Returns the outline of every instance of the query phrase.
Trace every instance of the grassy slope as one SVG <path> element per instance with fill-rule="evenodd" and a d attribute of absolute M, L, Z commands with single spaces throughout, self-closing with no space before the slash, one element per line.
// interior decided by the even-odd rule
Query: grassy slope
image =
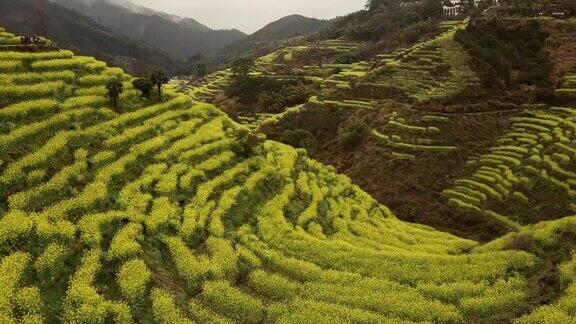
<path fill-rule="evenodd" d="M 130 76 L 90 58 L 75 57 L 69 52 L 27 53 L 2 52 L 1 152 L 0 189 L 4 211 L 0 219 L 0 289 L 5 292 L 0 299 L 1 322 L 45 321 L 102 322 L 108 318 L 116 321 L 199 322 L 382 322 L 389 320 L 456 322 L 507 320 L 537 311 L 534 316 L 571 319 L 572 264 L 567 254 L 558 255 L 556 262 L 562 266 L 551 307 L 538 308 L 540 276 L 556 272 L 545 270 L 546 250 L 574 233 L 573 218 L 525 229 L 524 246 L 511 236 L 484 246 L 423 226 L 399 221 L 392 213 L 344 177 L 289 146 L 267 141 L 253 151 L 245 149 L 239 126 L 213 106 L 192 101 L 189 97 L 168 93 L 163 103 L 157 104 L 140 99 L 127 83 L 117 111 L 111 110 L 101 84 L 114 76 L 129 82 Z"/>

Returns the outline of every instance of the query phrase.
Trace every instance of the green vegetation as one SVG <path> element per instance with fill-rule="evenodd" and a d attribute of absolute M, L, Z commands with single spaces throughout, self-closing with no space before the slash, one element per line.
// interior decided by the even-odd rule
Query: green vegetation
<path fill-rule="evenodd" d="M 141 91 L 142 97 L 147 98 L 149 98 L 151 94 L 153 89 L 153 85 L 151 81 L 149 79 L 145 78 L 137 78 L 139 79 L 135 79 L 132 83 L 134 88 L 140 91 Z"/>
<path fill-rule="evenodd" d="M 573 103 L 576 98 L 576 76 L 571 75 L 569 76 L 565 76 L 560 82 L 558 86 L 555 91 L 555 95 L 558 100 L 565 103 Z"/>
<path fill-rule="evenodd" d="M 533 205 L 544 202 L 551 197 L 566 197 L 566 202 L 570 202 L 576 195 L 573 187 L 576 182 L 576 173 L 572 172 L 576 152 L 573 147 L 576 124 L 572 121 L 575 115 L 573 110 L 562 108 L 553 108 L 546 110 L 531 109 L 525 111 L 521 116 L 510 118 L 512 124 L 510 130 L 499 139 L 489 152 L 469 162 L 475 171 L 471 177 L 456 180 L 454 188 L 445 191 L 444 195 L 453 206 L 479 216 L 484 216 L 493 221 L 512 228 L 519 228 L 519 224 L 526 224 L 534 222 L 534 211 L 528 214 L 522 206 Z M 554 209 L 554 213 L 560 213 L 557 217 L 561 217 L 571 209 L 570 204 L 558 203 Z"/>
<path fill-rule="evenodd" d="M 139 80 L 92 58 L 75 56 L 70 52 L 26 52 L 0 51 L 0 283 L 0 322 L 33 322 L 284 323 L 403 322 L 464 323 L 573 321 L 576 218 L 568 217 L 575 209 L 576 109 L 536 105 L 504 115 L 488 114 L 504 125 L 499 128 L 489 125 L 467 129 L 479 114 L 454 113 L 447 104 L 482 97 L 480 78 L 467 64 L 472 58 L 454 36 L 471 29 L 464 22 L 445 22 L 437 26 L 441 33 L 394 52 L 363 57 L 361 44 L 343 40 L 297 41 L 257 60 L 239 59 L 230 69 L 210 74 L 200 81 L 176 80 L 163 89 L 168 80 L 161 71 Z M 417 195 L 438 196 L 446 208 L 445 215 L 466 224 L 487 223 L 511 233 L 487 243 L 479 243 L 420 224 L 405 222 L 335 169 L 312 159 L 308 152 L 324 157 L 335 154 L 333 165 L 344 171 L 360 157 L 364 173 L 374 182 L 387 182 L 379 165 L 392 166 L 399 182 L 384 183 L 394 194 L 406 187 L 411 199 Z M 366 13 L 396 22 L 407 15 L 404 9 L 388 8 L 390 1 L 372 1 Z M 450 188 L 428 188 L 426 183 L 409 182 L 431 176 L 422 170 L 426 163 L 441 170 L 432 181 L 451 183 Z M 437 1 L 415 4 L 417 27 L 424 18 L 436 18 Z M 572 77 L 566 76 L 556 89 L 559 99 L 576 85 Z M 471 133 L 496 132 L 507 126 L 506 132 L 495 141 Z M 265 139 L 265 129 L 284 142 L 302 149 Z M 395 196 L 386 198 L 396 207 L 406 201 Z M 463 166 L 468 158 L 465 170 L 447 170 L 452 166 Z M 398 31 L 413 24 L 401 24 L 390 29 Z M 215 103 L 238 122 L 205 100 Z M 156 87 L 158 98 L 149 98 Z"/>
<path fill-rule="evenodd" d="M 168 83 L 169 79 L 167 77 L 163 72 L 159 71 L 154 71 L 150 76 L 150 82 L 157 88 L 158 94 L 158 100 L 162 102 L 162 88 L 164 84 Z"/>
<path fill-rule="evenodd" d="M 504 23 L 497 19 L 475 19 L 470 22 L 465 29 L 459 30 L 455 37 L 472 57 L 471 64 L 483 81 L 486 86 L 492 88 L 510 88 L 521 84 L 534 85 L 548 87 L 548 76 L 550 68 L 546 54 L 543 49 L 545 45 L 546 34 L 540 27 L 539 20 L 520 20 L 514 23 Z"/>
<path fill-rule="evenodd" d="M 368 78 L 372 86 L 387 89 L 392 89 L 403 92 L 412 102 L 421 103 L 433 100 L 448 100 L 457 96 L 473 96 L 471 89 L 477 86 L 480 80 L 468 66 L 469 57 L 462 47 L 455 40 L 455 36 L 465 25 L 456 24 L 437 37 L 417 44 L 409 48 L 398 50 L 391 55 L 381 56 L 378 68 L 371 72 Z"/>
<path fill-rule="evenodd" d="M 112 99 L 112 103 L 114 108 L 117 109 L 117 102 L 120 96 L 120 95 L 123 91 L 123 85 L 121 81 L 117 79 L 112 79 L 106 83 L 106 89 L 108 93 L 108 96 Z"/>
<path fill-rule="evenodd" d="M 226 91 L 226 96 L 233 98 L 238 98 L 238 102 L 252 107 L 255 106 L 257 111 L 268 113 L 279 113 L 283 111 L 285 107 L 295 106 L 306 102 L 312 93 L 312 83 L 307 81 L 285 80 L 281 81 L 273 78 L 254 76 L 236 78 L 235 76 Z"/>
<path fill-rule="evenodd" d="M 392 0 L 369 0 L 366 5 L 367 10 L 354 13 L 340 18 L 319 33 L 321 37 L 332 39 L 345 37 L 356 40 L 377 42 L 386 49 L 411 44 L 436 29 L 437 22 L 443 17 L 442 0 L 428 0 L 408 3 L 408 5 L 402 5 L 400 1 Z"/>

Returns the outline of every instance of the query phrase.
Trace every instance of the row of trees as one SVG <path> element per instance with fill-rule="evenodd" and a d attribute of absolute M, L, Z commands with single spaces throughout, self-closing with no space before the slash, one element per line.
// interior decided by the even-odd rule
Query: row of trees
<path fill-rule="evenodd" d="M 156 88 L 158 92 L 158 101 L 162 101 L 162 86 L 169 81 L 168 77 L 161 71 L 154 71 L 149 77 L 145 78 L 138 78 L 132 81 L 133 86 L 141 92 L 141 97 L 149 99 L 151 95 L 154 88 Z M 112 101 L 113 106 L 116 110 L 118 104 L 118 100 L 120 96 L 124 90 L 122 81 L 119 79 L 113 79 L 107 82 L 106 87 L 109 97 Z"/>
<path fill-rule="evenodd" d="M 412 3 L 414 6 L 410 10 L 415 9 L 422 17 L 434 17 L 442 14 L 442 7 L 443 3 L 451 0 L 424 0 L 420 1 L 400 0 L 368 0 L 364 7 L 369 11 L 375 11 L 377 10 L 385 12 L 397 12 L 402 11 L 403 5 Z M 469 1 L 473 4 L 473 0 Z"/>

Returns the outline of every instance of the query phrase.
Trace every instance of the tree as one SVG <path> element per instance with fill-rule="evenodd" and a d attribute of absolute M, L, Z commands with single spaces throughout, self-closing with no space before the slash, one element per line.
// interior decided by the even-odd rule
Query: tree
<path fill-rule="evenodd" d="M 236 60 L 235 60 L 232 65 L 232 71 L 235 76 L 239 76 L 243 77 L 247 76 L 250 71 L 250 69 L 254 66 L 254 62 L 252 59 L 248 58 L 240 58 Z"/>
<path fill-rule="evenodd" d="M 197 63 L 195 67 L 196 73 L 202 78 L 207 75 L 207 70 L 206 65 L 202 63 Z"/>
<path fill-rule="evenodd" d="M 133 80 L 132 85 L 133 83 L 134 88 L 141 91 L 141 96 L 144 98 L 149 98 L 151 94 L 154 85 L 152 83 L 149 79 L 143 78 L 140 78 Z"/>
<path fill-rule="evenodd" d="M 108 96 L 109 96 L 113 103 L 113 106 L 116 110 L 117 106 L 118 99 L 123 90 L 123 83 L 118 79 L 113 79 L 109 81 L 108 81 L 106 85 L 106 88 L 108 92 Z"/>
<path fill-rule="evenodd" d="M 384 8 L 389 10 L 393 10 L 398 9 L 400 2 L 399 0 L 368 0 L 366 4 L 365 3 L 365 8 L 370 11 L 376 10 L 376 9 L 380 8 Z"/>
<path fill-rule="evenodd" d="M 420 14 L 421 17 L 425 19 L 432 18 L 437 18 L 442 17 L 443 13 L 442 1 L 440 0 L 425 0 L 418 9 L 420 9 L 416 11 Z"/>
<path fill-rule="evenodd" d="M 150 82 L 157 88 L 158 92 L 159 101 L 163 100 L 162 99 L 162 86 L 167 83 L 168 83 L 169 80 L 167 76 L 161 71 L 155 71 L 151 74 L 150 78 Z"/>
<path fill-rule="evenodd" d="M 199 52 L 198 54 L 188 56 L 185 62 L 185 68 L 187 72 L 191 74 L 195 72 L 197 64 L 200 64 L 201 59 L 202 61 L 202 56 Z"/>

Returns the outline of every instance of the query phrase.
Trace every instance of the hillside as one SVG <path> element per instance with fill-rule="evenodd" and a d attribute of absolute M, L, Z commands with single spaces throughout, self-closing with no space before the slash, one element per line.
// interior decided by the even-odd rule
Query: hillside
<path fill-rule="evenodd" d="M 337 39 L 342 38 L 353 41 L 369 41 L 377 44 L 379 48 L 390 50 L 416 42 L 420 38 L 426 36 L 434 31 L 436 24 L 443 19 L 442 1 L 433 0 L 413 1 L 379 0 L 369 0 L 369 9 L 361 10 L 335 19 L 315 37 L 322 39 Z"/>
<path fill-rule="evenodd" d="M 131 4 L 127 1 L 119 3 L 106 0 L 80 1 L 73 0 L 51 0 L 56 3 L 89 16 L 116 33 L 154 45 L 184 60 L 190 56 L 200 53 L 206 54 L 216 52 L 229 44 L 244 38 L 245 34 L 237 30 L 213 30 L 192 19 L 169 15 Z"/>
<path fill-rule="evenodd" d="M 576 217 L 530 225 L 485 245 L 420 225 L 405 223 L 334 169 L 309 158 L 306 152 L 277 142 L 262 140 L 213 106 L 167 90 L 161 103 L 156 96 L 145 100 L 131 85 L 132 76 L 90 57 L 76 56 L 70 51 L 14 52 L 8 46 L 17 36 L 0 30 L 0 120 L 3 126 L 0 138 L 0 290 L 0 320 L 5 323 L 36 322 L 147 322 L 170 323 L 207 322 L 278 323 L 327 322 L 503 322 L 538 323 L 546 321 L 573 322 L 575 263 L 573 254 Z M 125 83 L 117 108 L 112 110 L 103 85 L 115 78 Z M 327 49 L 343 51 L 351 46 L 333 42 L 322 44 Z M 362 75 L 362 64 L 344 68 L 352 76 Z M 345 102 L 342 107 L 365 106 L 369 103 Z M 422 118 L 432 123 L 442 123 L 440 118 Z M 565 108 L 557 112 L 565 116 L 574 112 Z M 345 81 L 333 80 L 342 89 Z M 297 58 L 296 50 L 285 49 Z"/>
<path fill-rule="evenodd" d="M 243 39 L 231 44 L 224 49 L 224 52 L 239 52 L 254 51 L 255 48 L 265 50 L 279 45 L 284 41 L 297 37 L 306 36 L 313 34 L 329 24 L 329 21 L 306 17 L 299 15 L 290 15 L 277 20 L 268 24 L 259 30 Z"/>
<path fill-rule="evenodd" d="M 312 156 L 344 173 L 381 203 L 390 207 L 403 220 L 426 224 L 477 240 L 488 241 L 522 226 L 540 221 L 560 218 L 575 212 L 574 195 L 573 153 L 570 148 L 574 140 L 571 107 L 574 102 L 572 77 L 576 72 L 574 61 L 572 21 L 543 19 L 475 20 L 468 22 L 445 22 L 435 25 L 436 34 L 409 46 L 368 56 L 361 54 L 371 43 L 337 40 L 314 41 L 285 47 L 258 59 L 247 78 L 236 77 L 231 70 L 219 71 L 199 83 L 174 82 L 175 89 L 216 104 L 236 120 L 281 142 L 306 149 Z"/>
<path fill-rule="evenodd" d="M 149 68 L 159 68 L 171 73 L 177 73 L 182 67 L 181 61 L 147 44 L 119 35 L 104 27 L 88 17 L 54 4 L 47 0 L 20 0 L 16 1 L 0 1 L 0 24 L 21 35 L 43 35 L 45 28 L 49 37 L 63 47 L 72 49 L 82 54 L 95 56 L 99 58 L 132 71 L 139 70 L 141 65 L 145 65 Z M 46 28 L 42 27 L 42 19 L 38 15 L 38 11 L 44 15 Z"/>

